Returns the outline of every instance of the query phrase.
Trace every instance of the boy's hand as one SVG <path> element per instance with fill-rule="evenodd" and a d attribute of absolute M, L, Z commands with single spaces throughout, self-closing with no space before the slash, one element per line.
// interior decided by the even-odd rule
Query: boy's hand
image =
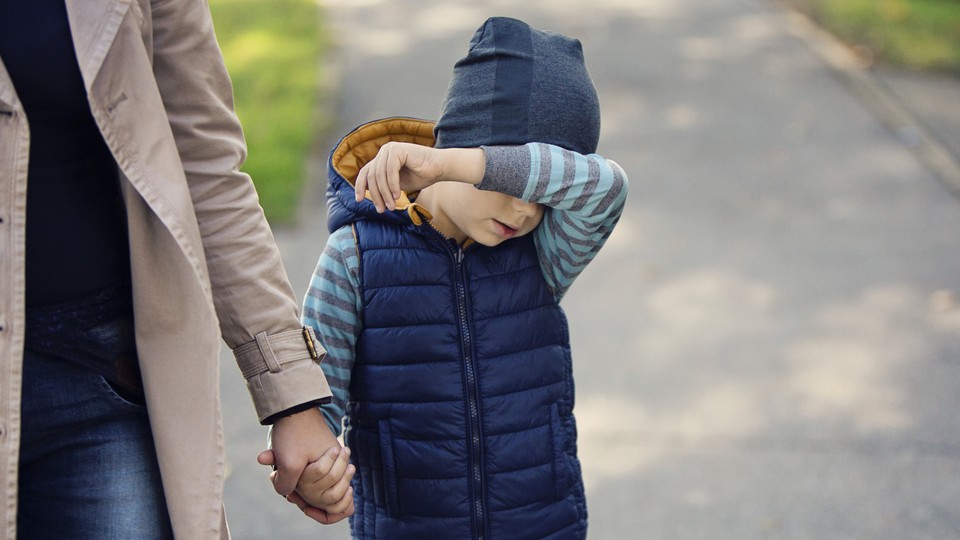
<path fill-rule="evenodd" d="M 362 201 L 368 189 L 371 198 L 379 213 L 386 209 L 395 210 L 395 200 L 400 198 L 401 191 L 411 192 L 425 188 L 440 180 L 443 170 L 439 151 L 430 147 L 410 143 L 388 142 L 380 148 L 377 155 L 359 171 L 355 184 L 356 201 Z"/>
<path fill-rule="evenodd" d="M 354 465 L 350 464 L 349 459 L 350 452 L 349 448 L 331 448 L 318 460 L 309 464 L 305 469 L 297 485 L 297 493 L 310 505 L 324 510 L 332 514 L 342 514 L 352 507 L 353 503 L 352 489 L 350 483 L 356 470 Z"/>
<path fill-rule="evenodd" d="M 322 524 L 334 524 L 354 514 L 353 491 L 350 482 L 355 472 L 354 466 L 349 463 L 349 449 L 329 448 L 318 461 L 309 464 L 301 477 L 300 484 L 304 484 L 305 491 L 317 494 L 317 499 L 310 503 L 296 490 L 285 497 L 287 501 L 297 505 L 304 514 Z M 274 456 L 272 450 L 267 450 L 258 455 L 258 461 L 263 465 L 274 465 Z M 277 483 L 277 470 L 270 473 L 270 481 Z"/>
<path fill-rule="evenodd" d="M 336 523 L 354 514 L 354 506 L 351 489 L 350 496 L 350 504 L 346 511 L 339 513 L 331 513 L 316 507 L 312 506 L 308 503 L 296 492 L 291 493 L 287 498 L 288 501 L 297 505 L 300 510 L 307 516 L 322 524 L 327 525 Z"/>
<path fill-rule="evenodd" d="M 401 191 L 408 192 L 419 191 L 439 181 L 455 181 L 477 184 L 482 180 L 485 169 L 485 158 L 483 150 L 478 148 L 468 149 L 455 148 L 447 149 L 437 149 L 417 144 L 398 142 L 388 142 L 380 148 L 377 155 L 361 169 L 355 182 L 355 195 L 357 202 L 362 201 L 369 190 L 371 199 L 379 212 L 396 209 L 395 201 L 401 197 Z"/>

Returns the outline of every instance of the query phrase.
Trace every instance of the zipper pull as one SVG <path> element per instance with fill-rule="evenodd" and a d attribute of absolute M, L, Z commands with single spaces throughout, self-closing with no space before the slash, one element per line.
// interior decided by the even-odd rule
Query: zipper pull
<path fill-rule="evenodd" d="M 456 255 L 456 261 L 459 265 L 463 262 L 464 256 L 464 252 L 462 248 L 458 246 L 457 248 Z"/>

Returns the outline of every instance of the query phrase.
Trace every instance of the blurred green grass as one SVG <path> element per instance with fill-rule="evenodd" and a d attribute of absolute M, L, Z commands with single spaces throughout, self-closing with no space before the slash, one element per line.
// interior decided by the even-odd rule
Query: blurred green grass
<path fill-rule="evenodd" d="M 873 60 L 882 64 L 918 70 L 947 72 L 960 75 L 960 0 L 789 0 L 793 6 L 810 16 L 822 26 Z"/>
<path fill-rule="evenodd" d="M 294 220 L 305 180 L 311 149 L 320 121 L 316 114 L 317 106 L 320 59 L 325 47 L 322 11 L 314 0 L 209 0 L 217 35 L 234 88 L 236 110 L 242 124 L 248 148 L 248 158 L 243 168 L 254 179 L 267 219 L 274 224 L 285 224 Z"/>

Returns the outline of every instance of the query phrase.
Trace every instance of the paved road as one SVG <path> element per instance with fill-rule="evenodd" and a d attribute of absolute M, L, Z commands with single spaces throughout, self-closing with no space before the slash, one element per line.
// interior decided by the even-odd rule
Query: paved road
<path fill-rule="evenodd" d="M 608 245 L 563 301 L 572 327 L 581 451 L 587 488 L 592 539 L 960 539 L 960 301 L 960 201 L 835 73 L 784 12 L 762 0 L 554 0 L 550 2 L 415 0 L 331 0 L 325 5 L 341 52 L 335 136 L 369 119 L 391 115 L 435 118 L 454 61 L 462 55 L 472 31 L 489 15 L 507 15 L 581 38 L 604 112 L 600 153 L 617 160 L 630 175 L 631 191 L 625 215 Z M 253 458 L 265 441 L 235 367 L 225 362 L 223 386 L 230 474 L 226 484 L 228 514 L 235 538 L 349 538 L 345 526 L 317 527 L 272 493 Z M 322 179 L 318 171 L 301 226 L 277 232 L 292 280 L 301 295 L 323 243 Z"/>

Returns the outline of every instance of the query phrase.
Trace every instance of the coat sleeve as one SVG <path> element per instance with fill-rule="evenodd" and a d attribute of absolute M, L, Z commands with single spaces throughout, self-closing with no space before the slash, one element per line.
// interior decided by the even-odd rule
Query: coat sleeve
<path fill-rule="evenodd" d="M 268 424 L 281 412 L 330 400 L 330 392 L 319 364 L 325 351 L 300 324 L 297 304 L 276 244 L 261 208 L 251 179 L 239 170 L 247 154 L 242 131 L 233 108 L 232 88 L 215 35 L 208 6 L 204 0 L 155 0 L 152 4 L 154 72 L 183 165 L 203 243 L 214 302 L 224 340 L 232 349 L 248 384 L 260 421 Z"/>

